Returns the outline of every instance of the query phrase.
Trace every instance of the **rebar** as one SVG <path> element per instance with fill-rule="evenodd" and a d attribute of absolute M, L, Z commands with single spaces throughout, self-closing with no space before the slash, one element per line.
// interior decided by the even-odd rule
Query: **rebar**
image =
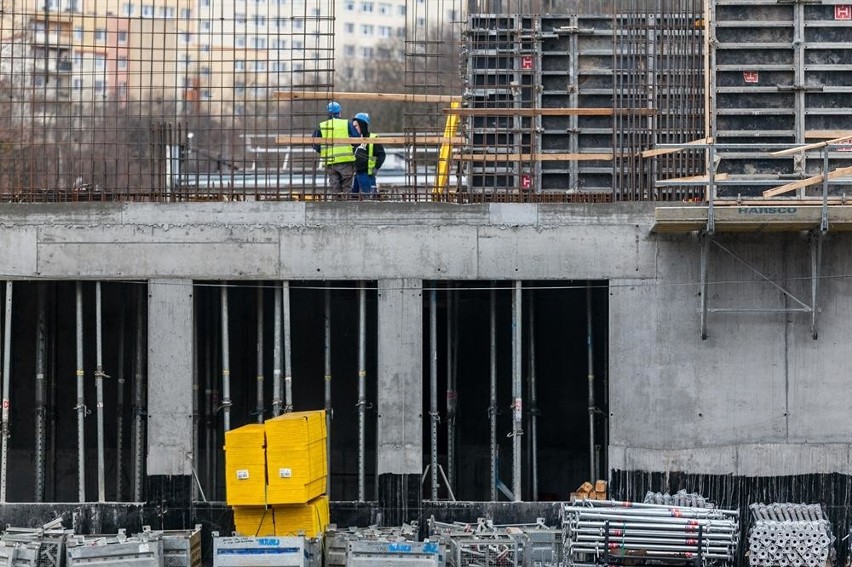
<path fill-rule="evenodd" d="M 0 464 L 0 503 L 6 503 L 8 459 L 8 445 L 10 434 L 10 417 L 11 363 L 12 313 L 13 281 L 7 281 L 5 288 L 5 311 L 3 331 L 2 402 L 2 445 L 0 452 L 2 459 L 2 464 Z"/>
<path fill-rule="evenodd" d="M 447 382 L 446 397 L 447 439 L 447 466 L 446 475 L 448 483 L 448 489 L 452 490 L 455 483 L 456 453 L 456 424 L 458 395 L 455 382 L 456 378 L 454 361 L 456 304 L 456 296 L 452 290 L 448 290 L 446 298 L 446 355 L 447 371 L 446 378 Z"/>
<path fill-rule="evenodd" d="M 535 295 L 530 289 L 528 305 L 528 356 L 529 400 L 530 404 L 529 415 L 530 432 L 529 451 L 531 466 L 531 501 L 538 501 L 538 441 L 537 436 L 538 422 L 536 374 L 535 310 Z"/>
<path fill-rule="evenodd" d="M 106 502 L 105 479 L 104 399 L 103 380 L 105 376 L 103 368 L 103 355 L 102 332 L 103 327 L 102 314 L 102 289 L 101 282 L 97 281 L 95 285 L 96 334 L 96 367 L 95 371 L 97 438 L 97 474 L 98 502 Z"/>
<path fill-rule="evenodd" d="M 116 465 L 116 501 L 123 501 L 124 452 L 124 416 L 125 404 L 124 400 L 125 374 L 125 346 L 126 334 L 125 330 L 126 304 L 122 302 L 119 318 L 118 335 L 116 385 Z M 196 370 L 193 395 L 197 397 L 197 364 L 192 365 Z M 193 325 L 193 331 L 197 335 L 197 326 Z M 194 431 L 193 439 L 196 439 L 197 432 Z"/>

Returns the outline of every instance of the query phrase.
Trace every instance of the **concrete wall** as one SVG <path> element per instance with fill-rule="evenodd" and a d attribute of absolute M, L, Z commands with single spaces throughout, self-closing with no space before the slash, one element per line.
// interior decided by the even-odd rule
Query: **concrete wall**
<path fill-rule="evenodd" d="M 651 234 L 653 204 L 579 205 L 488 205 L 466 206 L 378 203 L 208 203 L 176 204 L 9 205 L 0 207 L 0 273 L 19 278 L 355 279 L 378 280 L 421 279 L 498 280 L 603 279 L 610 281 L 610 464 L 613 469 L 673 470 L 713 474 L 766 475 L 849 471 L 852 393 L 848 338 L 852 335 L 852 283 L 842 275 L 852 273 L 849 236 L 835 234 L 826 244 L 820 295 L 820 339 L 811 340 L 808 314 L 710 314 L 707 340 L 700 340 L 698 329 L 698 241 L 692 236 L 658 236 Z M 801 298 L 809 298 L 808 241 L 798 234 L 720 236 L 719 241 L 772 278 L 786 282 Z M 710 281 L 710 301 L 712 307 L 782 307 L 793 302 L 718 248 L 711 253 Z"/>

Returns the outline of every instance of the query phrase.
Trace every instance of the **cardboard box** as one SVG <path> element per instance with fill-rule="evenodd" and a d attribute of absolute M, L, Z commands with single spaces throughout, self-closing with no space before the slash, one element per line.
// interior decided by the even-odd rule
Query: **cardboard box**
<path fill-rule="evenodd" d="M 597 480 L 594 485 L 594 490 L 597 492 L 601 493 L 605 493 L 607 490 L 607 482 L 603 480 Z"/>

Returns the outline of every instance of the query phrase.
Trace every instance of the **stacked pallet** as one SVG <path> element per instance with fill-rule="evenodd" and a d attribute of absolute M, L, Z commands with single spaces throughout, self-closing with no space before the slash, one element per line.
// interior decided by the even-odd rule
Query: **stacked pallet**
<path fill-rule="evenodd" d="M 251 424 L 226 432 L 225 456 L 226 474 L 226 502 L 233 508 L 236 533 L 246 536 L 278 536 L 301 535 L 312 538 L 322 534 L 329 522 L 329 503 L 325 492 L 327 484 L 327 468 L 325 411 L 293 412 L 268 420 L 263 424 Z"/>

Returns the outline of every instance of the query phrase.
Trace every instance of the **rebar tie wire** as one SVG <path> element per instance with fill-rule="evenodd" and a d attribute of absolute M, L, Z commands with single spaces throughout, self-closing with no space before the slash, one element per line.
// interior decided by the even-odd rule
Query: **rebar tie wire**
<path fill-rule="evenodd" d="M 78 411 L 82 408 L 84 411 L 84 416 L 87 416 L 91 414 L 91 412 L 85 404 L 78 404 L 73 407 L 74 411 Z"/>

